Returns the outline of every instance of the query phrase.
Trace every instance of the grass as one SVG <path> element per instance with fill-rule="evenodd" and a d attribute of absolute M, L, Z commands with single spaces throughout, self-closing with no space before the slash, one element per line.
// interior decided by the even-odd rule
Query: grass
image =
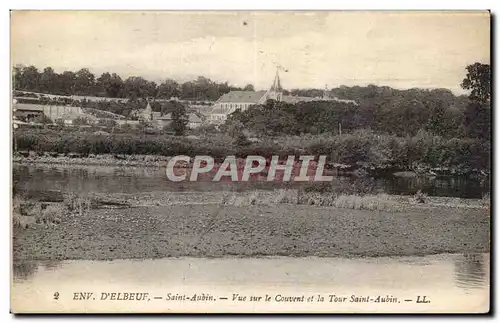
<path fill-rule="evenodd" d="M 387 194 L 378 194 L 376 195 L 367 195 L 363 196 L 349 195 L 341 195 L 336 197 L 332 202 L 332 206 L 339 208 L 343 208 L 361 210 L 361 209 L 366 210 L 387 211 L 392 212 L 398 212 L 402 211 L 402 207 L 397 201 L 391 200 Z"/>
<path fill-rule="evenodd" d="M 299 198 L 297 204 L 302 204 L 349 209 L 362 210 L 374 210 L 381 211 L 398 212 L 402 210 L 401 205 L 396 201 L 390 198 L 390 196 L 384 193 L 361 195 L 351 194 L 319 193 L 313 192 L 315 193 L 302 193 Z"/>
<path fill-rule="evenodd" d="M 65 194 L 63 203 L 67 210 L 71 212 L 75 212 L 82 216 L 85 213 L 90 211 L 91 209 L 95 207 L 95 203 L 96 203 L 95 199 L 89 197 L 85 197 L 79 196 L 74 193 Z"/>
<path fill-rule="evenodd" d="M 484 206 L 488 206 L 488 208 L 491 208 L 491 197 L 490 193 L 487 193 L 483 194 L 481 201 L 481 204 Z"/>
<path fill-rule="evenodd" d="M 217 159 L 222 159 L 229 155 L 235 155 L 243 158 L 249 155 L 269 156 L 274 155 L 284 156 L 289 155 L 326 155 L 328 161 L 334 164 L 387 172 L 392 171 L 410 170 L 415 167 L 426 169 L 439 169 L 443 172 L 452 172 L 457 175 L 471 173 L 474 169 L 489 171 L 491 143 L 469 138 L 449 139 L 428 135 L 404 138 L 377 134 L 367 131 L 360 131 L 352 134 L 336 135 L 309 135 L 301 137 L 291 136 L 265 137 L 259 142 L 242 145 L 240 141 L 234 142 L 232 137 L 221 133 L 213 134 L 196 139 L 156 134 L 114 133 L 106 136 L 74 130 L 55 131 L 48 129 L 18 129 L 13 136 L 18 150 L 67 154 L 77 153 L 83 156 L 108 154 L 127 155 L 159 155 L 163 156 L 186 155 L 209 155 Z"/>
<path fill-rule="evenodd" d="M 91 198 L 78 196 L 75 194 L 66 194 L 62 203 L 43 203 L 38 201 L 26 200 L 19 196 L 14 196 L 13 201 L 12 215 L 13 227 L 15 229 L 25 229 L 29 227 L 37 225 L 52 226 L 56 226 L 62 222 L 65 216 L 71 213 L 76 213 L 80 215 L 83 215 L 89 212 L 95 205 L 95 201 Z"/>
<path fill-rule="evenodd" d="M 325 207 L 330 207 L 359 210 L 364 210 L 396 212 L 401 212 L 403 208 L 399 202 L 393 199 L 388 195 L 383 193 L 375 194 L 358 195 L 354 194 L 344 194 L 317 192 L 309 192 L 303 189 L 280 189 L 272 191 L 255 191 L 249 194 L 244 194 L 240 196 L 233 195 L 225 196 L 222 201 L 223 205 L 244 206 L 277 204 L 310 205 Z"/>
<path fill-rule="evenodd" d="M 275 202 L 278 203 L 295 204 L 299 204 L 299 194 L 298 190 L 286 189 L 280 189 L 282 190 L 278 190 L 278 194 L 276 196 Z"/>
<path fill-rule="evenodd" d="M 426 203 L 428 195 L 420 190 L 418 190 L 416 194 L 413 197 L 413 201 L 416 203 Z"/>

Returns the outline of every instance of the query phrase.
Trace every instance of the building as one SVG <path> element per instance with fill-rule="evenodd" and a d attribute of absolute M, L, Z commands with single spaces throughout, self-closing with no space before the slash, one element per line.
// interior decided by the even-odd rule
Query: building
<path fill-rule="evenodd" d="M 16 119 L 28 121 L 36 119 L 39 117 L 44 115 L 44 110 L 42 105 L 32 104 L 27 104 L 14 102 L 13 107 L 13 115 Z"/>
<path fill-rule="evenodd" d="M 355 101 L 349 100 L 343 100 L 336 98 L 331 98 L 328 96 L 326 87 L 322 97 L 307 97 L 288 95 L 283 94 L 279 73 L 279 67 L 276 72 L 275 78 L 269 90 L 265 91 L 232 91 L 223 95 L 215 102 L 208 118 L 208 121 L 213 124 L 219 124 L 224 123 L 229 115 L 239 109 L 239 110 L 244 111 L 253 105 L 258 105 L 265 104 L 269 99 L 294 104 L 301 102 L 322 101 L 333 101 L 357 104 Z"/>
<path fill-rule="evenodd" d="M 266 102 L 265 95 L 266 91 L 232 91 L 225 94 L 217 101 L 215 103 L 210 113 L 209 117 L 209 121 L 215 123 L 219 121 L 222 122 L 226 120 L 228 115 L 239 109 L 243 111 L 247 109 L 252 105 L 263 104 Z"/>
<path fill-rule="evenodd" d="M 133 112 L 133 116 L 137 117 L 140 121 L 145 122 L 150 124 L 156 128 L 161 129 L 169 124 L 173 121 L 171 113 L 164 114 L 158 111 L 153 111 L 149 102 L 145 108 L 141 110 L 136 110 Z M 188 118 L 188 122 L 187 127 L 191 129 L 198 128 L 204 122 L 196 113 L 192 112 L 187 112 Z"/>
<path fill-rule="evenodd" d="M 159 129 L 163 129 L 163 127 L 170 125 L 173 120 L 172 115 L 171 113 L 166 114 L 161 116 L 160 112 L 153 112 L 153 118 L 152 122 L 153 126 Z M 195 129 L 202 125 L 203 122 L 201 118 L 194 113 L 189 113 L 188 116 L 188 120 L 187 127 L 191 129 Z"/>
<path fill-rule="evenodd" d="M 114 121 L 118 124 L 116 125 L 122 126 L 126 124 L 127 124 L 133 128 L 137 128 L 135 127 L 139 126 L 140 122 L 139 120 L 135 120 L 119 119 Z"/>
<path fill-rule="evenodd" d="M 194 113 L 190 113 L 188 119 L 188 128 L 193 129 L 195 129 L 201 126 L 203 122 L 203 121 L 198 115 Z"/>
<path fill-rule="evenodd" d="M 145 122 L 149 122 L 153 120 L 153 112 L 149 102 L 148 101 L 146 108 L 140 111 L 139 116 L 138 116 L 140 121 L 141 120 Z"/>
<path fill-rule="evenodd" d="M 13 106 L 14 116 L 19 119 L 29 121 L 33 120 L 40 116 L 44 115 L 54 122 L 57 120 L 63 120 L 65 124 L 71 124 L 73 120 L 79 117 L 84 117 L 90 119 L 94 119 L 94 117 L 89 116 L 84 113 L 81 107 L 54 105 L 31 104 L 25 103 L 19 103 L 16 101 L 14 101 Z"/>

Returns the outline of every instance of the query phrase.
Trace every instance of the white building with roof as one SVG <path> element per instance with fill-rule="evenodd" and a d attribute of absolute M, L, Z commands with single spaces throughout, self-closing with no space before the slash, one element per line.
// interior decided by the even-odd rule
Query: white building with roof
<path fill-rule="evenodd" d="M 252 105 L 263 104 L 265 103 L 265 95 L 266 91 L 232 91 L 225 94 L 218 99 L 215 103 L 209 117 L 209 121 L 213 123 L 222 122 L 226 120 L 228 115 L 240 108 L 242 112 L 247 109 Z"/>
<path fill-rule="evenodd" d="M 43 114 L 54 122 L 59 119 L 63 120 L 65 124 L 72 124 L 72 121 L 77 118 L 85 118 L 91 121 L 95 121 L 98 119 L 91 115 L 85 113 L 81 107 L 70 106 L 54 105 L 33 104 L 29 103 L 20 103 L 14 102 L 13 107 L 16 117 L 30 119 Z"/>
<path fill-rule="evenodd" d="M 356 104 L 356 102 L 351 100 L 343 100 L 336 98 L 330 98 L 327 94 L 326 88 L 323 97 L 318 98 L 287 95 L 283 95 L 283 90 L 279 75 L 279 67 L 276 72 L 276 75 L 273 83 L 269 90 L 265 91 L 231 91 L 221 96 L 214 104 L 209 116 L 208 121 L 213 124 L 220 124 L 225 122 L 230 114 L 238 110 L 244 111 L 253 105 L 258 105 L 265 104 L 269 99 L 294 104 L 301 102 L 320 101 L 333 101 Z"/>

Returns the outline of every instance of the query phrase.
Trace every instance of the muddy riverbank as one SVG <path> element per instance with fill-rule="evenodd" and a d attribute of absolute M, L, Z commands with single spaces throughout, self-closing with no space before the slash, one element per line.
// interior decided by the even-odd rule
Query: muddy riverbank
<path fill-rule="evenodd" d="M 433 207 L 410 209 L 402 213 L 282 204 L 244 206 L 203 204 L 205 205 L 176 205 L 135 207 L 126 209 L 97 209 L 83 215 L 75 213 L 67 214 L 58 225 L 42 227 L 34 225 L 24 229 L 15 229 L 13 233 L 13 256 L 15 260 L 61 260 L 72 259 L 101 260 L 174 257 L 275 256 L 318 256 L 322 257 L 339 256 L 345 257 L 362 256 L 404 256 L 443 253 L 488 253 L 490 246 L 490 219 L 488 210 L 476 208 L 451 208 Z"/>

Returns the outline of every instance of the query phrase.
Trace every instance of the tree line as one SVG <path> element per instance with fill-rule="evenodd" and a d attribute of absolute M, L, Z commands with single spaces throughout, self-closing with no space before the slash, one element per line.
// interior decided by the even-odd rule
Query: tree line
<path fill-rule="evenodd" d="M 464 95 L 456 96 L 448 89 L 435 89 L 431 90 L 419 89 L 398 90 L 385 86 L 343 86 L 330 90 L 330 95 L 342 99 L 355 100 L 358 104 L 333 101 L 317 101 L 292 104 L 271 101 L 264 105 L 255 106 L 243 112 L 237 111 L 231 115 L 225 128 L 245 128 L 256 133 L 263 133 L 271 135 L 286 134 L 295 135 L 305 133 L 330 133 L 351 132 L 357 129 L 371 129 L 376 132 L 400 136 L 414 136 L 421 130 L 440 136 L 452 138 L 469 137 L 490 139 L 491 127 L 491 70 L 488 64 L 475 63 L 466 67 L 466 75 L 461 85 L 465 89 L 471 91 L 469 96 Z M 14 89 L 65 95 L 82 95 L 127 98 L 129 102 L 79 102 L 81 106 L 108 111 L 128 117 L 133 110 L 144 108 L 147 104 L 146 98 L 164 98 L 179 97 L 183 99 L 216 100 L 223 94 L 233 90 L 254 90 L 252 85 L 248 85 L 243 89 L 229 86 L 227 82 L 218 83 L 201 76 L 195 80 L 181 84 L 169 79 L 158 85 L 141 77 L 130 77 L 124 80 L 115 73 L 103 73 L 98 79 L 87 69 L 82 69 L 77 72 L 66 71 L 60 74 L 54 72 L 49 66 L 40 73 L 35 66 L 14 67 Z M 293 89 L 286 94 L 314 97 L 322 96 L 323 89 Z M 165 104 L 153 101 L 152 110 L 157 111 L 171 110 Z"/>
<path fill-rule="evenodd" d="M 334 95 L 343 99 L 355 100 L 358 104 L 333 101 L 317 101 L 289 104 L 282 102 L 269 101 L 265 104 L 254 106 L 245 111 L 237 111 L 230 116 L 225 129 L 246 129 L 256 133 L 272 135 L 285 134 L 293 135 L 327 133 L 335 134 L 350 132 L 359 129 L 370 129 L 377 133 L 395 135 L 400 137 L 415 136 L 420 130 L 448 138 L 469 137 L 490 140 L 491 131 L 490 80 L 491 76 L 490 65 L 476 63 L 466 67 L 467 74 L 461 85 L 465 89 L 470 91 L 470 95 L 455 96 L 451 91 L 444 89 L 425 90 L 421 89 L 397 90 L 391 88 L 371 85 L 366 87 L 342 87 L 331 90 Z M 291 90 L 292 93 L 314 96 L 320 90 Z"/>
<path fill-rule="evenodd" d="M 83 68 L 75 72 L 71 71 L 65 71 L 57 74 L 52 67 L 46 67 L 40 72 L 36 66 L 16 66 L 13 70 L 13 86 L 15 90 L 31 91 L 41 93 L 63 95 L 72 95 L 101 97 L 124 98 L 134 100 L 144 98 L 153 98 L 168 99 L 175 97 L 188 100 L 209 101 L 215 101 L 222 95 L 233 90 L 254 90 L 253 85 L 249 84 L 242 88 L 229 85 L 228 82 L 215 82 L 208 78 L 200 76 L 195 80 L 180 83 L 172 79 L 167 79 L 159 84 L 139 76 L 132 76 L 124 79 L 116 73 L 104 72 L 98 78 L 88 68 Z"/>

